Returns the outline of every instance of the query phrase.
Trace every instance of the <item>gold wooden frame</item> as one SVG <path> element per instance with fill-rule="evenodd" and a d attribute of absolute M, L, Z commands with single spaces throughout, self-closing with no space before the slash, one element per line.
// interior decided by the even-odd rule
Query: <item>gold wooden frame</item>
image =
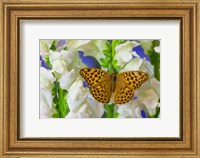
<path fill-rule="evenodd" d="M 3 0 L 0 2 L 1 8 L 1 20 L 0 29 L 2 33 L 0 39 L 0 43 L 1 47 L 0 52 L 0 111 L 0 133 L 1 135 L 0 156 L 5 157 L 71 157 L 157 157 L 200 157 L 199 151 L 200 143 L 199 135 L 200 130 L 199 107 L 200 99 L 199 94 L 200 50 L 200 22 L 196 19 L 200 18 L 200 6 L 199 0 L 148 0 L 130 0 L 122 1 L 118 0 L 114 1 L 110 0 L 62 0 L 58 1 L 54 0 L 49 0 L 48 3 L 44 0 L 37 1 L 33 0 Z M 181 35 L 181 50 L 182 60 L 181 64 L 182 72 L 181 78 L 182 100 L 182 131 L 180 139 L 149 139 L 139 139 L 131 140 L 115 139 L 111 140 L 107 139 L 67 139 L 21 139 L 18 137 L 19 121 L 19 91 L 19 25 L 20 19 L 35 19 L 40 18 L 47 19 L 51 19 L 70 18 L 68 19 L 97 18 L 99 19 L 104 18 L 134 18 L 139 18 L 149 19 L 153 18 L 166 20 L 175 18 L 181 21 L 182 34 Z"/>

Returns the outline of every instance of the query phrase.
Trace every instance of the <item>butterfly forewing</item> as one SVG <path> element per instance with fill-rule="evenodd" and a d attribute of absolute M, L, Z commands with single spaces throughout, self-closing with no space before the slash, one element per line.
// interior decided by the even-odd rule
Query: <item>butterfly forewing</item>
<path fill-rule="evenodd" d="M 126 71 L 128 72 L 124 72 L 117 75 L 117 83 L 123 82 L 123 84 L 124 84 L 130 88 L 132 90 L 137 90 L 144 82 L 148 80 L 149 77 L 147 73 L 140 71 Z"/>
<path fill-rule="evenodd" d="M 121 73 L 116 76 L 116 85 L 114 100 L 116 104 L 122 104 L 126 103 L 132 99 L 134 95 L 134 90 L 137 90 L 144 82 L 148 80 L 149 77 L 148 74 L 140 71 L 129 71 Z"/>
<path fill-rule="evenodd" d="M 90 68 L 85 68 L 80 70 L 80 74 L 86 81 L 88 85 L 91 89 L 91 93 L 96 100 L 103 103 L 108 103 L 110 100 L 112 92 L 112 88 L 111 75 L 109 74 L 105 71 L 100 69 Z"/>
<path fill-rule="evenodd" d="M 87 84 L 91 87 L 101 83 L 101 82 L 106 80 L 110 80 L 111 76 L 110 74 L 109 74 L 105 71 L 100 69 L 90 68 L 84 68 L 80 70 L 80 75 L 86 80 Z"/>

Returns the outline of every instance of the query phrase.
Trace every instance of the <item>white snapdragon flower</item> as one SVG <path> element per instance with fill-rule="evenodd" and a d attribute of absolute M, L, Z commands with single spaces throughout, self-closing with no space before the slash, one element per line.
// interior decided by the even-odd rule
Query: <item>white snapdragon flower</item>
<path fill-rule="evenodd" d="M 49 50 L 53 42 L 53 40 L 40 40 L 40 54 L 44 60 L 48 55 L 49 53 Z"/>
<path fill-rule="evenodd" d="M 50 51 L 49 56 L 50 62 L 52 65 L 52 71 L 55 72 L 62 74 L 67 70 L 71 70 L 72 69 L 80 63 L 80 60 L 78 54 L 75 50 L 71 49 L 67 51 L 65 50 L 60 51 L 62 52 L 54 52 Z"/>
<path fill-rule="evenodd" d="M 66 46 L 66 40 L 58 40 L 56 46 L 56 51 L 60 51 L 64 49 Z"/>
<path fill-rule="evenodd" d="M 145 54 L 148 54 L 148 49 L 149 51 L 152 45 L 153 40 L 140 40 L 142 46 L 144 50 Z"/>
<path fill-rule="evenodd" d="M 119 118 L 126 118 L 133 117 L 133 113 L 134 114 L 132 106 L 133 106 L 132 101 L 131 101 L 127 103 L 122 105 L 117 105 L 115 106 L 115 110 L 118 114 L 119 112 Z"/>
<path fill-rule="evenodd" d="M 68 49 L 70 50 L 65 51 L 67 50 L 63 50 L 61 51 L 62 59 L 66 62 L 67 68 L 67 70 L 70 70 L 76 67 L 81 64 L 80 61 L 79 57 L 78 52 L 73 49 Z"/>
<path fill-rule="evenodd" d="M 41 55 L 43 59 L 47 59 L 45 58 L 48 57 L 50 49 L 53 43 L 55 42 L 56 47 L 54 51 L 58 51 L 58 52 L 65 48 L 66 46 L 66 41 L 64 40 L 40 40 L 40 55 Z"/>
<path fill-rule="evenodd" d="M 156 78 L 152 78 L 150 82 L 151 85 L 155 90 L 158 96 L 160 96 L 160 83 Z"/>
<path fill-rule="evenodd" d="M 143 117 L 141 115 L 141 110 L 144 109 L 144 106 L 136 101 L 137 100 L 132 100 L 127 103 L 122 105 L 116 105 L 116 108 L 115 110 L 118 114 L 119 112 L 119 118 L 139 118 Z"/>
<path fill-rule="evenodd" d="M 53 83 L 56 79 L 55 78 L 51 72 L 51 71 L 46 69 L 42 67 L 40 67 L 40 88 L 52 89 Z"/>
<path fill-rule="evenodd" d="M 54 83 L 55 79 L 50 70 L 46 70 L 45 68 L 41 67 L 40 68 L 40 118 L 50 118 L 52 116 L 53 108 L 52 109 L 53 104 L 52 100 L 53 100 L 52 92 L 51 92 L 53 85 L 53 81 Z"/>
<path fill-rule="evenodd" d="M 51 91 L 48 89 L 43 89 L 45 88 L 41 89 L 40 90 L 40 118 L 51 118 L 53 113 L 52 114 L 53 110 L 52 108 L 53 102 L 52 104 L 53 97 Z"/>
<path fill-rule="evenodd" d="M 88 43 L 77 48 L 77 50 L 83 51 L 84 52 L 84 56 L 92 56 L 96 58 L 99 62 L 100 64 L 100 58 L 104 58 L 103 50 L 107 49 L 106 48 L 106 41 L 104 40 L 93 40 Z"/>
<path fill-rule="evenodd" d="M 133 47 L 135 47 L 139 45 L 137 42 L 131 41 L 127 41 L 124 43 L 116 46 L 115 49 L 116 53 L 114 57 L 115 58 L 113 59 L 118 61 L 117 65 L 118 63 L 118 66 L 122 66 L 122 64 L 129 62 L 133 57 L 133 50 L 132 52 Z"/>
<path fill-rule="evenodd" d="M 154 78 L 150 78 L 148 82 L 143 84 L 139 90 L 138 88 L 138 92 L 137 97 L 138 97 L 137 101 L 141 104 L 144 105 L 149 114 L 154 114 L 155 112 L 156 107 L 159 106 L 160 102 L 159 104 L 160 92 L 160 82 L 156 79 L 153 77 Z"/>
<path fill-rule="evenodd" d="M 73 49 L 77 49 L 77 48 L 90 42 L 92 40 L 67 40 L 67 47 Z"/>
<path fill-rule="evenodd" d="M 91 112 L 87 104 L 88 103 L 84 103 L 84 105 L 83 103 L 77 111 L 70 111 L 66 117 L 64 117 L 69 119 L 77 118 L 89 118 L 91 114 Z"/>
<path fill-rule="evenodd" d="M 147 72 L 150 78 L 153 77 L 154 77 L 154 66 L 150 64 L 152 63 L 148 62 L 144 59 L 143 60 L 143 61 L 139 69 L 144 72 Z"/>
<path fill-rule="evenodd" d="M 89 108 L 91 112 L 90 117 L 93 118 L 101 118 L 104 113 L 104 106 L 103 106 L 104 104 L 100 102 L 96 101 L 92 95 L 88 95 L 87 102 Z"/>
<path fill-rule="evenodd" d="M 80 106 L 86 102 L 88 94 L 88 89 L 87 89 L 83 87 L 83 83 L 79 78 L 75 80 L 75 81 L 70 87 L 68 91 L 67 100 L 70 111 L 77 111 L 80 107 Z"/>
<path fill-rule="evenodd" d="M 124 68 L 119 71 L 119 73 L 127 71 L 135 71 L 139 70 L 142 64 L 143 60 L 144 59 L 137 58 L 132 59 L 129 63 L 127 63 L 124 67 Z"/>
<path fill-rule="evenodd" d="M 142 93 L 142 94 L 139 99 L 141 103 L 143 103 L 148 109 L 152 109 L 156 108 L 156 107 L 158 104 L 159 97 L 154 90 L 155 89 L 150 88 L 146 90 Z"/>
<path fill-rule="evenodd" d="M 98 102 L 92 97 L 89 95 L 86 102 L 82 104 L 78 110 L 74 111 L 70 111 L 66 117 L 64 118 L 101 118 L 104 113 L 104 108 L 102 103 Z"/>
<path fill-rule="evenodd" d="M 160 53 L 161 50 L 160 45 L 156 47 L 154 47 L 155 52 Z"/>
<path fill-rule="evenodd" d="M 67 63 L 66 65 L 66 61 L 62 58 L 62 54 L 60 52 L 56 52 L 50 51 L 49 54 L 49 58 L 50 62 L 52 65 L 52 72 L 63 73 L 65 71 L 66 67 Z"/>
<path fill-rule="evenodd" d="M 75 70 L 73 69 L 70 71 L 66 71 L 68 70 L 64 71 L 64 72 L 59 80 L 58 80 L 60 84 L 60 87 L 63 89 L 68 90 L 70 86 L 74 81 L 76 76 L 75 74 Z"/>

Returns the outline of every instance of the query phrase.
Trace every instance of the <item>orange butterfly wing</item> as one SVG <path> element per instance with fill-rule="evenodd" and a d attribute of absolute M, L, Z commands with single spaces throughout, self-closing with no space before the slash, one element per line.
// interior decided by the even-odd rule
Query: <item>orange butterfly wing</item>
<path fill-rule="evenodd" d="M 108 103 L 110 100 L 112 92 L 112 86 L 111 75 L 109 74 L 105 71 L 100 69 L 90 68 L 83 68 L 85 69 L 81 69 L 79 73 L 85 80 L 91 89 L 91 93 L 96 100 L 103 103 Z"/>
<path fill-rule="evenodd" d="M 148 80 L 149 77 L 147 73 L 139 71 L 128 71 L 116 75 L 116 87 L 115 91 L 114 102 L 117 104 L 123 104 L 128 102 L 133 99 L 134 94 L 134 90 L 137 90 L 144 82 Z"/>

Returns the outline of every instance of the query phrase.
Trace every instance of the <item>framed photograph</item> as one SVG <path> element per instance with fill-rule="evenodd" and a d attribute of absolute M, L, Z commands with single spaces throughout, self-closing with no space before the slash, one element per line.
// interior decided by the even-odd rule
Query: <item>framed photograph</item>
<path fill-rule="evenodd" d="M 42 0 L 37 2 L 30 0 L 19 1 L 15 0 L 9 1 L 4 0 L 1 4 L 1 55 L 0 76 L 1 80 L 0 89 L 0 109 L 1 157 L 108 157 L 199 157 L 199 105 L 199 34 L 199 1 L 145 1 L 130 0 L 122 2 L 88 0 L 80 2 L 67 0 L 46 2 Z"/>

